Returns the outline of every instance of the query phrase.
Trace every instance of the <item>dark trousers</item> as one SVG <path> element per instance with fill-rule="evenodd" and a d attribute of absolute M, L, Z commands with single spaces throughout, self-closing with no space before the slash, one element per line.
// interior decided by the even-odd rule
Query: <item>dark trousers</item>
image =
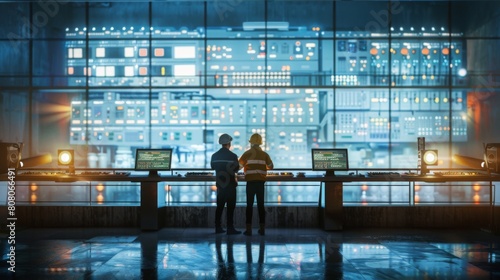
<path fill-rule="evenodd" d="M 217 188 L 217 202 L 215 222 L 216 227 L 221 227 L 221 218 L 224 207 L 227 203 L 227 227 L 230 228 L 234 227 L 234 212 L 236 204 L 236 187 L 227 187 L 225 188 Z"/>
<path fill-rule="evenodd" d="M 258 198 L 257 199 L 257 203 L 259 218 L 259 223 L 264 225 L 265 221 L 264 195 L 264 189 L 265 181 L 248 181 L 246 187 L 247 206 L 246 209 L 246 224 L 252 224 L 252 217 L 253 211 L 254 197 Z"/>

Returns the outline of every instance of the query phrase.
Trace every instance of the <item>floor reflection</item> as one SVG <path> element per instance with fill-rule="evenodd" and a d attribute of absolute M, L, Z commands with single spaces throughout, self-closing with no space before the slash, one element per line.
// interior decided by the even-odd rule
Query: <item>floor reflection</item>
<path fill-rule="evenodd" d="M 226 245 L 226 253 L 224 257 L 222 250 L 222 236 L 218 235 L 215 242 L 216 246 L 217 264 L 217 279 L 236 279 L 235 267 L 235 263 L 234 259 L 233 250 L 234 241 L 230 236 L 228 239 Z"/>
<path fill-rule="evenodd" d="M 255 246 L 252 246 L 252 239 L 247 239 L 245 243 L 247 262 L 247 279 L 263 279 L 264 275 L 264 271 L 265 239 L 261 237 L 258 242 L 258 248 L 255 248 Z M 254 255 L 257 255 L 255 263 L 254 261 Z"/>
<path fill-rule="evenodd" d="M 16 273 L 9 272 L 7 260 L 10 246 L 4 237 L 1 243 L 2 261 L 0 265 L 0 279 L 65 279 L 267 279 L 271 278 L 288 279 L 500 279 L 500 236 L 476 230 L 457 231 L 403 230 L 353 230 L 338 232 L 326 232 L 319 229 L 266 229 L 266 236 L 253 236 L 214 234 L 212 229 L 175 228 L 143 233 L 137 229 L 101 228 L 96 229 L 37 229 L 19 230 L 16 234 Z"/>

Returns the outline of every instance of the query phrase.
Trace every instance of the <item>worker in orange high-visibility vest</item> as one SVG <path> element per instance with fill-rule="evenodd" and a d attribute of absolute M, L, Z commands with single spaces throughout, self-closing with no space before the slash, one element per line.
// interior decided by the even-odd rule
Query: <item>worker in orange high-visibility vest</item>
<path fill-rule="evenodd" d="M 256 133 L 251 136 L 249 141 L 251 145 L 250 149 L 245 152 L 239 159 L 240 167 L 244 169 L 246 184 L 246 194 L 247 198 L 246 217 L 246 231 L 243 233 L 248 236 L 252 235 L 252 219 L 254 199 L 256 196 L 259 216 L 259 228 L 258 232 L 261 236 L 265 234 L 265 219 L 264 196 L 264 188 L 267 174 L 267 170 L 273 169 L 274 167 L 273 163 L 269 155 L 261 149 L 260 145 L 262 145 L 262 136 Z"/>

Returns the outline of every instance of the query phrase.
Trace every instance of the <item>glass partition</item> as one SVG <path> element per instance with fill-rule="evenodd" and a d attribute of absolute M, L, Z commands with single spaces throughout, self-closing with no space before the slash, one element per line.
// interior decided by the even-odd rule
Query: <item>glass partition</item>
<path fill-rule="evenodd" d="M 2 51 L 2 62 L 0 65 L 0 83 L 5 87 L 29 87 L 30 83 L 30 77 L 29 54 L 29 42 L 24 39 L 0 39 L 0 48 Z"/>
<path fill-rule="evenodd" d="M 87 4 L 84 2 L 62 1 L 32 1 L 32 16 L 26 18 L 31 18 L 31 27 L 34 31 L 32 37 L 36 39 L 66 39 L 66 33 L 70 31 L 75 33 L 84 32 L 88 28 L 87 24 L 86 9 Z M 24 2 L 29 3 L 29 1 Z"/>
<path fill-rule="evenodd" d="M 310 148 L 340 147 L 349 149 L 352 168 L 417 168 L 417 137 L 426 137 L 426 147 L 439 150 L 439 167 L 461 167 L 452 157 L 457 154 L 482 159 L 484 143 L 499 143 L 500 133 L 496 128 L 500 64 L 495 53 L 500 43 L 495 10 L 499 4 L 482 1 L 256 1 L 173 1 L 51 2 L 4 2 L 0 5 L 6 12 L 0 30 L 0 79 L 2 86 L 0 104 L 5 116 L 0 121 L 2 131 L 13 131 L 0 137 L 0 142 L 18 141 L 26 143 L 26 157 L 49 153 L 54 157 L 58 147 L 74 148 L 79 168 L 132 168 L 135 148 L 144 147 L 170 147 L 175 150 L 173 168 L 208 168 L 211 154 L 219 148 L 217 139 L 223 132 L 233 135 L 233 151 L 240 156 L 247 148 L 251 133 L 261 133 L 265 141 L 263 147 L 274 159 L 277 168 L 310 168 Z M 57 163 L 53 162 L 45 166 L 57 168 Z"/>

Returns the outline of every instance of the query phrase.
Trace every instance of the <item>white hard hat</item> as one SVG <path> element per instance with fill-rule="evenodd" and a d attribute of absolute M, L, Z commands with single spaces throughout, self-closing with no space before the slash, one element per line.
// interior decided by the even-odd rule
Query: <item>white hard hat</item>
<path fill-rule="evenodd" d="M 226 134 L 222 134 L 219 138 L 219 144 L 225 145 L 223 144 L 228 144 L 232 141 L 232 137 L 230 135 Z"/>

